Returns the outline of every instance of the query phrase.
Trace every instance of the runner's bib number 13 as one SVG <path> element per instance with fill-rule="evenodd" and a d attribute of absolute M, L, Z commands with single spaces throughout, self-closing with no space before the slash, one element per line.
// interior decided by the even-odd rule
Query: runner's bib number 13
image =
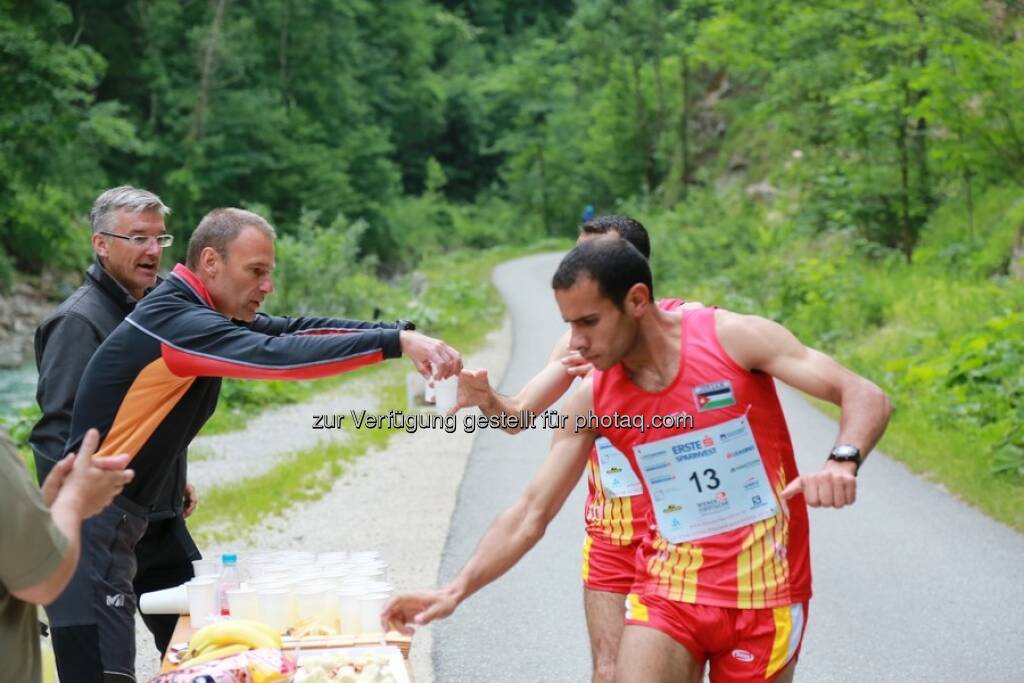
<path fill-rule="evenodd" d="M 675 544 L 719 534 L 772 517 L 777 513 L 778 506 L 746 416 L 741 417 L 707 428 L 636 446 L 634 450 L 639 467 L 650 492 L 659 532 L 668 541 Z"/>

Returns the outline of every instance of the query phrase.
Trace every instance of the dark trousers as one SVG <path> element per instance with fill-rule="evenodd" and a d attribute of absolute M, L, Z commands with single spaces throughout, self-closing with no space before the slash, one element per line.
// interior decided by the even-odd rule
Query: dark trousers
<path fill-rule="evenodd" d="M 146 532 L 134 549 L 138 567 L 133 583 L 135 595 L 139 596 L 146 593 L 182 585 L 194 576 L 192 561 L 201 558 L 199 550 L 190 535 L 182 517 L 176 517 L 149 522 Z M 178 619 L 176 615 L 142 615 L 142 619 L 154 637 L 156 647 L 162 657 L 165 653 Z"/>
<path fill-rule="evenodd" d="M 59 678 L 69 683 L 104 683 L 134 680 L 135 639 L 134 628 L 135 596 L 132 589 L 132 578 L 137 570 L 134 549 L 145 532 L 148 520 L 121 507 L 116 502 L 83 523 L 81 534 L 81 554 L 73 576 L 62 594 L 47 607 Z"/>

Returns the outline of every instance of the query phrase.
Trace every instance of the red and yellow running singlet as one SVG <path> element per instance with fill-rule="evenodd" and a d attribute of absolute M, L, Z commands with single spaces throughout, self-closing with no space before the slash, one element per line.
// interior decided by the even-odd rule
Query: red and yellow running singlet
<path fill-rule="evenodd" d="M 735 608 L 779 607 L 808 601 L 811 591 L 807 510 L 802 497 L 782 502 L 778 493 L 798 475 L 789 434 L 771 375 L 745 370 L 731 359 L 719 343 L 715 327 L 715 308 L 682 310 L 682 342 L 678 375 L 668 387 L 657 393 L 646 392 L 630 380 L 621 364 L 592 374 L 595 416 L 644 416 L 645 430 L 612 426 L 600 430 L 640 473 L 633 447 L 688 433 L 687 427 L 652 427 L 651 419 L 686 413 L 693 418 L 693 430 L 704 430 L 745 416 L 779 510 L 772 517 L 723 532 L 676 544 L 669 542 L 657 527 L 654 510 L 648 507 L 645 519 L 649 532 L 641 543 L 634 591 L 660 595 L 672 601 Z M 650 505 L 650 487 L 643 481 L 644 498 Z M 731 454 L 722 452 L 717 457 L 728 458 Z M 731 504 L 724 496 L 723 505 Z"/>

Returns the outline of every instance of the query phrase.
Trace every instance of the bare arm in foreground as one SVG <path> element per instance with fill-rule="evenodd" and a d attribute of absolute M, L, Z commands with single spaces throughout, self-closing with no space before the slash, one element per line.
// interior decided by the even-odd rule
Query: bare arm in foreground
<path fill-rule="evenodd" d="M 872 382 L 844 367 L 827 355 L 804 345 L 782 325 L 760 317 L 743 315 L 719 310 L 716 314 L 716 328 L 723 347 L 734 360 L 748 370 L 760 370 L 813 397 L 833 403 L 841 408 L 840 426 L 836 444 L 850 444 L 859 448 L 863 460 L 877 443 L 885 430 L 891 410 L 890 402 L 882 390 Z M 856 477 L 854 464 L 827 460 L 820 471 L 801 475 L 789 483 L 781 495 L 787 499 L 803 491 L 808 506 L 841 507 L 854 503 L 856 496 Z"/>
<path fill-rule="evenodd" d="M 575 415 L 587 415 L 593 405 L 591 383 L 587 381 L 571 396 L 566 407 L 569 417 L 566 428 L 555 431 L 548 457 L 534 475 L 517 501 L 497 517 L 483 537 L 474 553 L 456 577 L 439 590 L 399 594 L 388 602 L 381 616 L 382 625 L 408 634 L 413 633 L 410 624 L 425 625 L 436 619 L 447 617 L 468 597 L 502 575 L 517 563 L 543 536 L 549 523 L 558 512 L 582 475 L 596 436 L 596 432 L 575 430 Z"/>

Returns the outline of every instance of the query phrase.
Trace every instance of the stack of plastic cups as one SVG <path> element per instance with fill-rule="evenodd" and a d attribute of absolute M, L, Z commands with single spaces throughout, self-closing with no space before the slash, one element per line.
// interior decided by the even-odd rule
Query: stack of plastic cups
<path fill-rule="evenodd" d="M 381 633 L 383 629 L 380 623 L 380 616 L 385 604 L 390 597 L 390 592 L 376 592 L 374 593 L 365 593 L 358 598 L 358 602 L 362 629 L 363 633 Z"/>
<path fill-rule="evenodd" d="M 244 584 L 239 589 L 228 593 L 230 611 L 234 617 L 259 619 L 283 632 L 300 621 L 313 620 L 327 627 L 337 627 L 340 634 L 380 633 L 379 614 L 392 590 L 388 582 L 388 566 L 376 551 L 314 553 L 302 551 L 254 551 L 246 555 Z M 214 560 L 196 567 L 201 574 L 210 575 L 219 572 L 219 562 Z"/>

